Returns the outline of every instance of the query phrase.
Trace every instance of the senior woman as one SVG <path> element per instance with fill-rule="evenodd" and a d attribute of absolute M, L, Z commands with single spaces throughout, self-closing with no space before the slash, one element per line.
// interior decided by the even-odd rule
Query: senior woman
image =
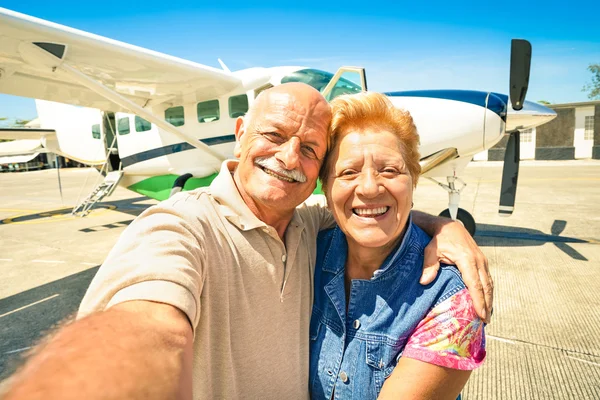
<path fill-rule="evenodd" d="M 359 399 L 390 398 L 405 399 L 457 399 L 472 370 L 480 365 L 485 357 L 485 341 L 482 322 L 477 316 L 470 297 L 457 269 L 453 266 L 443 266 L 435 281 L 424 287 L 419 282 L 425 247 L 431 239 L 411 221 L 413 191 L 420 172 L 417 132 L 410 113 L 394 108 L 386 96 L 376 93 L 362 93 L 338 97 L 332 103 L 333 117 L 328 145 L 330 151 L 321 171 L 321 178 L 329 206 L 337 222 L 337 227 L 319 233 L 315 282 L 315 297 L 311 321 L 310 389 L 312 398 Z"/>

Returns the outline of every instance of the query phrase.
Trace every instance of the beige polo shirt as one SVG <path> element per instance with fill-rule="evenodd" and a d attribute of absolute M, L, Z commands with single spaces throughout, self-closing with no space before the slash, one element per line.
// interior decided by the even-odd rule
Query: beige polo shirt
<path fill-rule="evenodd" d="M 324 199 L 312 199 L 312 205 L 303 204 L 297 208 L 285 234 L 285 247 L 274 229 L 256 218 L 243 201 L 236 187 L 231 174 L 237 165 L 237 161 L 226 161 L 210 187 L 180 193 L 142 213 L 124 232 L 93 280 L 81 304 L 79 317 L 130 300 L 149 300 L 170 304 L 184 311 L 192 323 L 195 336 L 193 378 L 194 399 L 303 399 L 308 397 L 309 323 L 313 297 L 313 277 L 316 255 L 316 237 L 319 230 L 333 225 L 333 219 L 324 205 Z"/>

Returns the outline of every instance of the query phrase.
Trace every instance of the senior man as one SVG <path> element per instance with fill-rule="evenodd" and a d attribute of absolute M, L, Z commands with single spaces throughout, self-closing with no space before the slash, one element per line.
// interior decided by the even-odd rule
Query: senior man
<path fill-rule="evenodd" d="M 236 122 L 236 160 L 226 161 L 210 187 L 182 193 L 145 211 L 126 229 L 92 282 L 80 308 L 80 319 L 61 329 L 47 341 L 15 377 L 8 399 L 58 398 L 203 399 L 227 398 L 298 399 L 308 397 L 309 320 L 312 306 L 316 237 L 319 230 L 331 226 L 333 219 L 322 204 L 302 204 L 314 190 L 321 165 L 327 149 L 327 133 L 331 115 L 329 105 L 317 90 L 304 84 L 292 83 L 272 88 L 259 96 L 248 114 Z M 414 221 L 435 237 L 427 251 L 423 282 L 433 280 L 438 260 L 457 263 L 461 269 L 485 320 L 485 301 L 491 306 L 491 290 L 484 301 L 482 286 L 491 286 L 485 259 L 464 229 L 456 223 L 415 212 Z"/>

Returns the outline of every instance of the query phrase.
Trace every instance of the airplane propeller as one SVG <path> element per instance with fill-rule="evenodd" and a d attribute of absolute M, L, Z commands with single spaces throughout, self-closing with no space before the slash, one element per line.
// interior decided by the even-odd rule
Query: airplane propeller
<path fill-rule="evenodd" d="M 527 92 L 530 74 L 531 54 L 531 46 L 530 42 L 520 39 L 513 39 L 511 43 L 510 88 L 510 99 L 513 110 L 518 111 L 522 109 Z M 520 133 L 518 129 L 509 133 L 509 139 L 506 146 L 502 178 L 499 211 L 500 216 L 508 216 L 512 214 L 514 207 L 518 178 L 520 155 Z"/>

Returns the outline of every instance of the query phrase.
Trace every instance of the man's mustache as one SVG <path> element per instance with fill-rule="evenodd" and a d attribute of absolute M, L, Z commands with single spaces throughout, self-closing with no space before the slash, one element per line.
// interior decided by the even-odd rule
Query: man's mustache
<path fill-rule="evenodd" d="M 306 182 L 306 176 L 302 172 L 297 169 L 290 170 L 283 168 L 278 160 L 273 157 L 257 157 L 254 162 L 261 167 L 269 170 L 277 174 L 294 180 L 298 182 L 302 183 Z"/>

